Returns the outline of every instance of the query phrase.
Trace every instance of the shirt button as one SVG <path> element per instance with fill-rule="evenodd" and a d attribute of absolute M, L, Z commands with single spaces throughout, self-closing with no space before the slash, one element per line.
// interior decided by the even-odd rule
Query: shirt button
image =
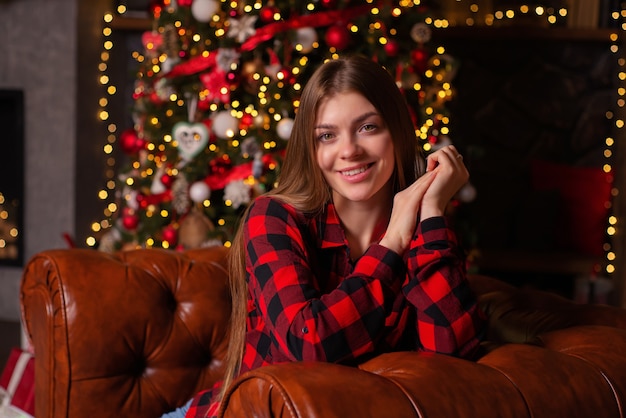
<path fill-rule="evenodd" d="M 301 331 L 303 334 L 307 334 L 309 332 L 308 327 L 304 326 L 306 327 L 303 327 Z"/>

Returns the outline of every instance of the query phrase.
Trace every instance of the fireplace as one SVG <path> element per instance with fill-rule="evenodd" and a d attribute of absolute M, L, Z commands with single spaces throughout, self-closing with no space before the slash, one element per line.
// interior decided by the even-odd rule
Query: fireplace
<path fill-rule="evenodd" d="M 22 90 L 12 89 L 0 89 L 0 144 L 1 148 L 0 155 L 0 265 L 11 265 L 20 266 L 23 262 L 23 250 L 24 234 L 23 221 L 24 191 L 24 96 Z"/>

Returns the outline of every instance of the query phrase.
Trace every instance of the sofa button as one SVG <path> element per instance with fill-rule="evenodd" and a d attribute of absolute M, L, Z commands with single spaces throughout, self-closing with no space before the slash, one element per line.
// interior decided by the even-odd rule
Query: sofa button
<path fill-rule="evenodd" d="M 306 327 L 303 327 L 301 331 L 303 334 L 307 334 L 309 332 L 308 327 L 304 326 Z"/>

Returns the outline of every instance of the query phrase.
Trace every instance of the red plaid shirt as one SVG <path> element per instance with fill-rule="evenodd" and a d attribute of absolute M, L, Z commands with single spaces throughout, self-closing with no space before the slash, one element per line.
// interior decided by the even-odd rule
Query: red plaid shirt
<path fill-rule="evenodd" d="M 464 259 L 457 244 L 456 238 L 443 217 L 430 218 L 419 223 L 416 233 L 404 257 L 378 244 L 371 245 L 357 261 L 351 262 L 346 238 L 333 205 L 328 203 L 324 214 L 309 218 L 290 206 L 270 197 L 263 197 L 255 200 L 244 228 L 247 255 L 248 309 L 246 345 L 241 372 L 271 364 L 294 361 L 321 361 L 355 365 L 384 352 L 410 350 L 435 352 L 467 357 L 478 347 L 484 320 L 466 280 Z M 196 397 L 186 417 L 204 417 L 209 412 L 216 414 L 216 404 L 211 404 L 211 390 Z"/>

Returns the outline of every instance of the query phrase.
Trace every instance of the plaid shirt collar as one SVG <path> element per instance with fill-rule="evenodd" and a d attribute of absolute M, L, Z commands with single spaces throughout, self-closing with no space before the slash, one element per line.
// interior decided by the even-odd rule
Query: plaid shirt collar
<path fill-rule="evenodd" d="M 333 203 L 329 202 L 321 215 L 317 217 L 315 222 L 316 228 L 315 234 L 318 242 L 318 247 L 323 249 L 327 248 L 346 247 L 348 246 L 347 240 L 345 234 Z"/>

